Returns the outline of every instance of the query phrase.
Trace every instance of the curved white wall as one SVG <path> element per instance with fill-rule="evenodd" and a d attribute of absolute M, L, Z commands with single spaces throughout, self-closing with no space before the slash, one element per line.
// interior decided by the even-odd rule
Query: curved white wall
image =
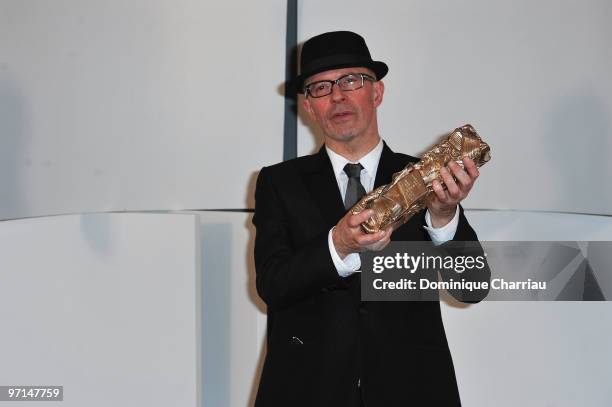
<path fill-rule="evenodd" d="M 197 216 L 184 214 L 132 214 L 98 214 L 61 216 L 0 222 L 0 320 L 4 326 L 0 341 L 0 381 L 3 385 L 64 386 L 62 407 L 137 406 L 200 406 L 202 399 L 202 332 L 200 252 Z"/>
<path fill-rule="evenodd" d="M 484 302 L 468 307 L 451 302 L 442 304 L 443 319 L 454 362 L 463 405 L 469 406 L 528 407 L 550 406 L 563 407 L 585 406 L 594 407 L 606 407 L 612 403 L 612 393 L 607 383 L 612 374 L 612 330 L 606 321 L 612 320 L 612 279 L 609 272 L 609 265 L 592 264 L 593 270 L 608 301 L 586 302 L 563 301 L 547 302 Z M 494 211 L 467 211 L 466 216 L 477 232 L 481 240 L 498 241 L 612 241 L 612 217 L 536 212 Z"/>

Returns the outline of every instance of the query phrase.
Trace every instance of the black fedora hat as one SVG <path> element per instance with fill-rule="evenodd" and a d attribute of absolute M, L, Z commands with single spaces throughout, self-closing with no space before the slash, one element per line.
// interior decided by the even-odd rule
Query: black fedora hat
<path fill-rule="evenodd" d="M 298 92 L 303 93 L 304 81 L 311 76 L 328 70 L 351 67 L 365 67 L 371 69 L 375 74 L 378 80 L 382 79 L 388 72 L 388 67 L 385 63 L 378 61 L 373 61 L 367 46 L 363 37 L 353 32 L 347 31 L 336 31 L 334 32 L 327 32 L 311 38 L 304 43 L 302 47 L 300 65 L 300 74 L 295 78 L 294 83 Z"/>

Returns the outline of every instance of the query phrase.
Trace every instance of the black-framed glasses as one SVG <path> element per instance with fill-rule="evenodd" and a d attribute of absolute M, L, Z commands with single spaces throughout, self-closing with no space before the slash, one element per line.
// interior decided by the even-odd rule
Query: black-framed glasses
<path fill-rule="evenodd" d="M 373 82 L 376 82 L 375 78 L 367 74 L 361 73 L 350 73 L 335 80 L 327 80 L 317 81 L 304 86 L 304 92 L 305 94 L 314 98 L 318 98 L 326 96 L 332 93 L 333 84 L 335 84 L 343 91 L 352 91 L 357 90 L 363 87 L 366 80 Z"/>

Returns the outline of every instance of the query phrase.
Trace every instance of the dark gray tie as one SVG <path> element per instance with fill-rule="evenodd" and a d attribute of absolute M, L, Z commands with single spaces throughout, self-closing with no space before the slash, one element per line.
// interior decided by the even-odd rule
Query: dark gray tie
<path fill-rule="evenodd" d="M 344 172 L 348 175 L 348 182 L 344 201 L 345 209 L 349 209 L 359 201 L 366 193 L 364 188 L 360 181 L 360 174 L 363 167 L 360 163 L 354 164 L 347 163 L 344 168 Z"/>

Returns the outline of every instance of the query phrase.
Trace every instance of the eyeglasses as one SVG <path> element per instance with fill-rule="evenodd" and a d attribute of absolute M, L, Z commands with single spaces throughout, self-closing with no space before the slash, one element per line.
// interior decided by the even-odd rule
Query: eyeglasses
<path fill-rule="evenodd" d="M 314 98 L 318 98 L 326 96 L 332 93 L 333 85 L 335 84 L 343 91 L 352 91 L 357 90 L 363 87 L 366 80 L 374 82 L 376 79 L 369 75 L 361 73 L 352 73 L 343 76 L 335 80 L 324 80 L 311 83 L 305 86 L 304 88 L 306 96 L 309 95 Z"/>

